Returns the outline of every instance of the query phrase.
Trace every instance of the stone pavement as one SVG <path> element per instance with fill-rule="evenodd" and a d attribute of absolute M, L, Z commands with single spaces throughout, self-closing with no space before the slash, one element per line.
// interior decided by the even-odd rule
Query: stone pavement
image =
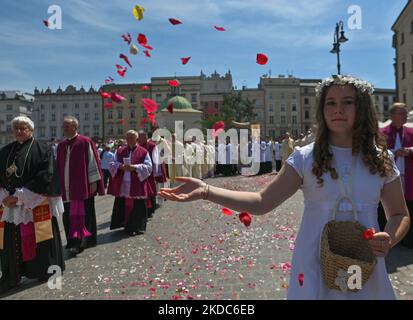
<path fill-rule="evenodd" d="M 128 237 L 120 230 L 109 230 L 110 218 L 113 200 L 110 196 L 96 198 L 98 229 L 98 246 L 87 250 L 75 257 L 67 257 L 61 290 L 50 290 L 46 283 L 40 283 L 35 280 L 24 279 L 20 286 L 2 297 L 4 299 L 185 299 L 285 299 L 288 287 L 290 264 L 294 240 L 303 209 L 303 197 L 300 191 L 273 212 L 261 217 L 254 216 L 250 228 L 245 227 L 236 216 L 226 216 L 222 214 L 218 205 L 203 201 L 187 203 L 179 203 L 168 201 L 157 211 L 148 225 L 147 232 L 143 235 Z M 388 268 L 398 299 L 413 299 L 413 251 L 402 247 L 395 247 L 387 259 Z M 257 177 L 235 177 L 207 179 L 211 184 L 237 190 L 258 190 L 275 176 L 265 175 Z"/>

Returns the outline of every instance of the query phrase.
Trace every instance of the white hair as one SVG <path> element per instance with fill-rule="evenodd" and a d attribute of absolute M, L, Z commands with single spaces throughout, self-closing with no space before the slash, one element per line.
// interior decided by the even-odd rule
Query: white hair
<path fill-rule="evenodd" d="M 76 129 L 80 128 L 79 127 L 79 123 L 78 119 L 73 116 L 65 116 L 64 119 L 64 121 L 68 120 L 75 123 Z"/>
<path fill-rule="evenodd" d="M 13 118 L 11 122 L 11 126 L 14 127 L 16 123 L 17 124 L 24 124 L 28 127 L 29 127 L 31 131 L 34 131 L 34 122 L 29 118 L 25 116 L 19 116 L 14 118 Z"/>
<path fill-rule="evenodd" d="M 132 134 L 133 135 L 136 137 L 140 136 L 139 135 L 137 131 L 133 130 L 128 130 L 130 131 L 127 131 L 126 135 Z"/>

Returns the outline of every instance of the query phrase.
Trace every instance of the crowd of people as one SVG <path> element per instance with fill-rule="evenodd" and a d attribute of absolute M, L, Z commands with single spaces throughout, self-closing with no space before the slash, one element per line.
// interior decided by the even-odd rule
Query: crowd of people
<path fill-rule="evenodd" d="M 382 156 L 375 155 L 370 147 L 380 142 L 378 130 L 373 124 L 375 117 L 369 113 L 371 108 L 367 98 L 358 86 L 346 84 L 324 86 L 319 108 L 318 121 L 322 128 L 315 126 L 294 140 L 288 132 L 279 140 L 267 136 L 248 140 L 248 158 L 260 163 L 258 174 L 276 173 L 277 177 L 271 185 L 263 190 L 259 198 L 269 203 L 260 203 L 255 193 L 238 194 L 210 186 L 201 180 L 219 175 L 228 176 L 239 174 L 244 165 L 240 160 L 242 145 L 232 143 L 228 136 L 225 143 L 215 144 L 190 138 L 180 142 L 173 133 L 170 140 L 158 135 L 154 136 L 142 130 L 128 130 L 124 140 L 110 141 L 100 145 L 79 133 L 79 122 L 75 117 L 65 116 L 62 126 L 64 139 L 58 143 L 54 138 L 49 146 L 34 139 L 34 123 L 27 117 L 15 117 L 11 123 L 15 141 L 0 149 L 0 293 L 17 286 L 22 277 L 47 280 L 49 266 L 58 265 L 63 272 L 65 264 L 57 217 L 62 216 L 68 251 L 74 255 L 97 245 L 97 230 L 95 196 L 111 194 L 114 198 L 110 229 L 123 229 L 127 235 L 133 236 L 145 233 L 148 222 L 166 199 L 181 201 L 207 199 L 239 211 L 248 210 L 256 214 L 263 214 L 286 199 L 302 186 L 306 202 L 305 217 L 309 200 L 323 202 L 329 197 L 314 186 L 324 181 L 334 189 L 334 177 L 338 174 L 332 166 L 332 156 L 337 161 L 340 176 L 348 163 L 341 163 L 351 156 L 351 147 L 354 143 L 367 155 L 359 161 L 360 179 L 367 176 L 363 170 L 369 166 L 371 172 L 381 172 L 380 181 L 371 177 L 358 183 L 372 183 L 371 199 L 364 199 L 362 193 L 355 193 L 356 203 L 381 199 L 382 203 L 378 210 L 379 223 L 377 240 L 388 249 L 383 250 L 372 244 L 373 251 L 387 254 L 389 248 L 401 240 L 406 233 L 406 222 L 395 214 L 413 212 L 413 130 L 405 127 L 407 113 L 406 104 L 396 103 L 390 111 L 392 124 L 382 130 L 387 138 L 387 147 L 394 154 L 394 158 L 382 150 Z M 306 241 L 300 233 L 296 248 L 302 251 L 302 257 L 295 256 L 294 276 L 298 271 L 298 266 L 308 264 L 309 269 L 314 268 L 313 248 L 306 248 Z M 293 285 L 290 297 L 314 297 L 314 292 L 300 291 Z M 406 206 L 394 203 L 399 197 L 398 185 L 400 181 Z M 413 236 L 411 230 L 401 243 L 412 247 Z M 306 230 L 314 227 L 307 226 L 301 232 L 312 239 L 320 230 L 310 234 Z M 334 107 L 342 102 L 347 99 L 353 107 Z M 362 114 L 360 124 L 354 116 L 357 111 Z M 330 292 L 317 292 L 320 297 L 329 297 Z M 393 297 L 390 293 L 378 292 L 380 297 Z M 362 128 L 367 120 L 371 128 Z M 379 274 L 383 274 L 384 267 L 380 264 Z M 319 283 L 318 275 L 310 282 Z M 347 128 L 344 124 L 345 120 L 351 124 Z M 355 108 L 364 108 L 368 111 L 359 111 Z M 363 140 L 369 145 L 359 145 Z M 324 175 L 329 170 L 332 177 Z M 331 146 L 324 144 L 329 139 Z M 377 184 L 385 189 L 377 189 Z M 387 281 L 382 286 L 389 287 Z M 387 150 L 384 144 L 380 148 Z"/>

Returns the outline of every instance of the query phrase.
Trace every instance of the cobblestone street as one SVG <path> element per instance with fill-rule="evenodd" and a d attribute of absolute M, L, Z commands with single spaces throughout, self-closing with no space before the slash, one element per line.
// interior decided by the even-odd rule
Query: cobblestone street
<path fill-rule="evenodd" d="M 290 265 L 293 246 L 303 208 L 303 197 L 300 191 L 273 212 L 261 217 L 254 217 L 251 225 L 248 229 L 239 220 L 237 216 L 226 216 L 221 213 L 221 208 L 217 205 L 202 201 L 181 204 L 168 201 L 158 210 L 148 224 L 147 233 L 129 238 L 120 230 L 109 230 L 113 198 L 108 196 L 96 198 L 98 226 L 98 246 L 87 250 L 75 257 L 67 257 L 61 290 L 50 290 L 46 283 L 25 279 L 19 287 L 3 296 L 4 299 L 184 299 L 285 299 L 288 286 Z M 391 252 L 387 262 L 390 275 L 398 299 L 413 299 L 413 251 L 402 247 L 397 247 Z M 264 175 L 257 177 L 236 177 L 207 179 L 210 184 L 238 190 L 260 190 L 274 175 Z"/>

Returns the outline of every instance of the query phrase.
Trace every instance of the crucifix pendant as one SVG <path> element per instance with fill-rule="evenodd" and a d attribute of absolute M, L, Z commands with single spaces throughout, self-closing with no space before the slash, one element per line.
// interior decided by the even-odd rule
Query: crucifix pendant
<path fill-rule="evenodd" d="M 17 167 L 14 162 L 13 163 L 10 167 L 6 169 L 7 173 L 9 176 L 16 172 L 17 171 Z"/>

